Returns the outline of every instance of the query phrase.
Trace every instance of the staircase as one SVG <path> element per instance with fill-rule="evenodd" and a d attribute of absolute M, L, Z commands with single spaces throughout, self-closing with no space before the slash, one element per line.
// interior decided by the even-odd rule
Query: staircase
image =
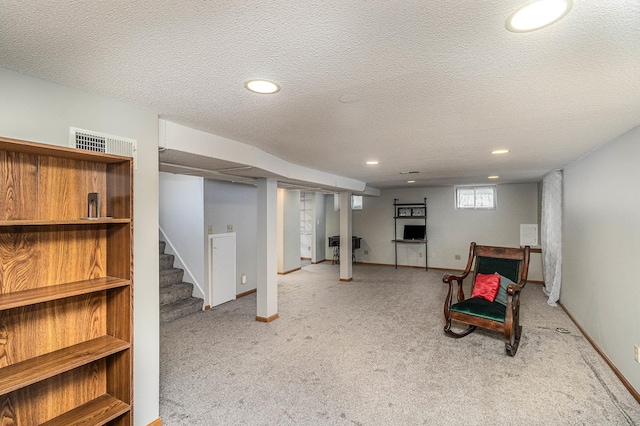
<path fill-rule="evenodd" d="M 203 299 L 192 297 L 193 284 L 182 282 L 184 271 L 173 267 L 174 256 L 164 253 L 166 245 L 164 241 L 160 241 L 159 249 L 160 263 L 160 278 L 159 282 L 160 288 L 159 296 L 160 302 L 160 321 L 165 322 L 170 321 L 183 316 L 202 311 L 203 303 Z"/>

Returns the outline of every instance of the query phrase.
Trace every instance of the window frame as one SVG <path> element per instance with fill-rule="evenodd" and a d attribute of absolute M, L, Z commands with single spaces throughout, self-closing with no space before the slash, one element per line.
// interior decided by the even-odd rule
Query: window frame
<path fill-rule="evenodd" d="M 496 185 L 459 185 L 454 187 L 454 206 L 456 210 L 497 210 L 497 192 Z M 476 194 L 478 189 L 491 189 L 493 196 L 493 205 L 488 207 L 482 206 L 478 206 L 477 203 L 478 198 Z M 474 203 L 473 207 L 465 207 L 459 205 L 459 198 L 458 193 L 462 188 L 467 190 L 472 189 L 474 192 Z"/>

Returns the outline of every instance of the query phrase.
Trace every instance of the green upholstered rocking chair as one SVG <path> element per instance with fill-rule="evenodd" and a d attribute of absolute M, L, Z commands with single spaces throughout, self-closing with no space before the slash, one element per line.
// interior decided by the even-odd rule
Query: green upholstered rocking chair
<path fill-rule="evenodd" d="M 456 338 L 460 338 L 468 335 L 479 327 L 504 333 L 506 351 L 511 356 L 516 355 L 522 332 L 522 328 L 519 323 L 520 294 L 527 281 L 530 250 L 529 246 L 522 248 L 513 248 L 481 246 L 471 242 L 468 262 L 464 271 L 461 275 L 444 275 L 443 282 L 448 284 L 449 288 L 444 307 L 445 324 L 444 330 L 447 335 Z M 494 302 L 480 297 L 472 297 L 465 299 L 463 288 L 463 280 L 472 273 L 472 295 L 478 274 L 499 274 L 500 288 Z M 456 332 L 451 329 L 452 320 L 469 325 L 463 332 Z M 452 304 L 454 282 L 458 283 L 457 296 L 457 303 Z"/>

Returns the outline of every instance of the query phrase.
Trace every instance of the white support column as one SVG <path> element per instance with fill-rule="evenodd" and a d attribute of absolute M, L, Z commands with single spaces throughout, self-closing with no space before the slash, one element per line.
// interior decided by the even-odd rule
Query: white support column
<path fill-rule="evenodd" d="M 277 299 L 277 261 L 278 257 L 277 230 L 277 180 L 260 178 L 257 183 L 257 233 L 256 237 L 257 249 L 257 310 L 256 321 L 269 322 L 278 318 Z"/>
<path fill-rule="evenodd" d="M 352 281 L 352 220 L 351 197 L 351 192 L 341 192 L 340 195 L 340 281 L 347 282 Z"/>

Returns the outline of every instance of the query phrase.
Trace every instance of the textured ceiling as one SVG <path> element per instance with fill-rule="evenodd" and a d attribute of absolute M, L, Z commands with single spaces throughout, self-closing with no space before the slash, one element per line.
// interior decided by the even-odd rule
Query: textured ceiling
<path fill-rule="evenodd" d="M 640 2 L 636 0 L 574 0 L 573 10 L 562 20 L 540 31 L 518 34 L 506 31 L 503 21 L 524 0 L 342 1 L 149 1 L 20 1 L 0 1 L 0 66 L 139 106 L 171 121 L 246 143 L 293 163 L 363 181 L 374 187 L 406 186 L 407 177 L 399 172 L 417 170 L 416 185 L 432 185 L 487 182 L 487 175 L 500 175 L 498 182 L 537 182 L 547 171 L 564 166 L 640 124 Z M 277 81 L 283 89 L 273 96 L 249 93 L 242 84 L 254 76 Z M 490 156 L 491 149 L 510 148 L 507 156 Z M 365 166 L 368 159 L 380 160 L 379 166 Z"/>

